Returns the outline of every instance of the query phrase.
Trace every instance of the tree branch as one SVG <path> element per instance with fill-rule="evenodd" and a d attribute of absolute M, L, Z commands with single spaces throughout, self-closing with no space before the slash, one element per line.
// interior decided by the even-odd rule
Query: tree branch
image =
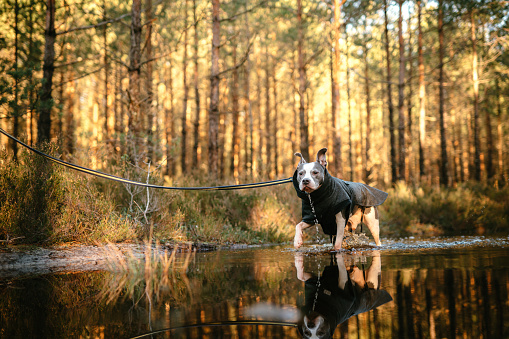
<path fill-rule="evenodd" d="M 324 49 L 323 47 L 321 48 L 317 51 L 307 60 L 306 60 L 304 64 L 306 67 L 316 58 L 324 51 Z"/>
<path fill-rule="evenodd" d="M 83 26 L 72 28 L 65 31 L 59 32 L 56 33 L 57 36 L 77 31 L 86 30 L 94 28 L 97 28 L 108 24 L 120 21 L 125 18 L 131 16 L 131 13 L 127 13 L 117 18 L 104 21 L 93 25 Z"/>
<path fill-rule="evenodd" d="M 55 69 L 63 67 L 71 66 L 72 65 L 87 61 L 92 59 L 93 61 L 102 55 L 99 54 L 94 56 L 93 57 L 79 60 L 72 61 L 64 64 L 58 64 L 54 66 Z"/>
<path fill-rule="evenodd" d="M 250 13 L 259 7 L 260 7 L 268 2 L 268 0 L 265 0 L 255 5 L 249 9 L 247 9 L 244 11 L 237 13 L 230 17 L 221 19 L 219 20 L 220 22 L 229 21 L 234 21 L 237 17 Z"/>
<path fill-rule="evenodd" d="M 105 66 L 104 65 L 91 72 L 83 74 L 83 75 L 77 77 L 66 81 L 55 85 L 54 88 L 57 88 L 62 86 L 66 84 L 83 78 L 96 73 L 102 70 Z"/>
<path fill-rule="evenodd" d="M 232 71 L 237 69 L 243 66 L 243 65 L 247 60 L 251 50 L 252 45 L 253 45 L 254 40 L 253 38 L 248 46 L 248 47 L 246 52 L 238 64 L 233 66 L 214 75 L 209 76 L 212 77 L 216 77 L 214 76 L 220 77 L 225 74 Z"/>

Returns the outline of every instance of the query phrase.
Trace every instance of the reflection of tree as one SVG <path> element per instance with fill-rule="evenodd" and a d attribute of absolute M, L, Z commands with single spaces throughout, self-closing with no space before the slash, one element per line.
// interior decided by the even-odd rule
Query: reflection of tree
<path fill-rule="evenodd" d="M 397 308 L 393 312 L 396 316 L 387 324 L 386 333 L 404 337 L 411 337 L 420 333 L 424 337 L 430 338 L 449 337 L 467 337 L 471 338 L 484 337 L 502 338 L 506 336 L 507 327 L 504 323 L 503 315 L 507 314 L 508 306 L 502 302 L 508 299 L 508 290 L 506 282 L 508 277 L 507 271 L 503 269 L 475 269 L 471 266 L 462 268 L 450 268 L 437 261 L 435 269 L 403 269 L 384 273 L 384 278 L 390 282 Z M 465 260 L 466 265 L 472 265 L 470 258 Z"/>
<path fill-rule="evenodd" d="M 303 283 L 295 278 L 294 263 L 288 260 L 288 252 L 269 257 L 260 251 L 247 251 L 241 255 L 234 252 L 191 256 L 189 268 L 186 272 L 176 271 L 168 275 L 166 286 L 152 281 L 151 308 L 147 298 L 147 284 L 144 274 L 132 278 L 127 285 L 122 285 L 122 273 L 72 273 L 23 278 L 7 282 L 0 279 L 0 338 L 44 336 L 54 338 L 91 337 L 124 338 L 159 329 L 191 324 L 210 322 L 247 320 L 243 315 L 249 306 L 262 302 L 277 306 L 305 304 Z M 384 255 L 381 286 L 394 298 L 394 302 L 386 304 L 371 311 L 355 315 L 338 326 L 334 336 L 338 338 L 377 337 L 384 338 L 420 336 L 426 338 L 461 337 L 507 338 L 508 292 L 509 271 L 503 257 L 494 258 L 473 252 L 462 255 L 461 260 L 446 255 Z M 192 328 L 172 332 L 170 337 L 222 337 L 267 338 L 296 337 L 296 329 L 290 327 L 237 325 L 233 326 Z M 372 252 L 356 258 L 343 253 L 347 272 L 356 265 L 359 273 L 366 273 L 366 280 L 370 280 L 362 262 L 368 268 L 373 265 Z M 329 257 L 308 255 L 304 264 L 304 272 L 322 273 L 330 261 Z M 98 295 L 105 285 L 121 289 L 117 299 L 98 299 Z M 176 257 L 177 268 L 185 262 L 185 257 Z M 322 266 L 317 272 L 317 263 Z M 157 275 L 151 271 L 155 281 Z M 183 280 L 184 273 L 188 281 Z"/>

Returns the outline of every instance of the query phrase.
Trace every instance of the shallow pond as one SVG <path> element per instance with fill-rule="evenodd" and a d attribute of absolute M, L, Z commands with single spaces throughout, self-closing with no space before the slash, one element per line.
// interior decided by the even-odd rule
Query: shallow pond
<path fill-rule="evenodd" d="M 327 246 L 309 246 L 298 252 L 290 247 L 264 247 L 239 250 L 179 255 L 172 271 L 165 273 L 155 270 L 140 274 L 129 272 L 69 272 L 39 276 L 0 280 L 0 338 L 75 338 L 79 337 L 108 338 L 291 338 L 316 332 L 320 334 L 333 332 L 333 338 L 482 338 L 509 338 L 509 238 L 462 237 L 454 238 L 386 240 L 383 247 L 376 249 L 356 249 L 338 253 L 330 253 Z"/>

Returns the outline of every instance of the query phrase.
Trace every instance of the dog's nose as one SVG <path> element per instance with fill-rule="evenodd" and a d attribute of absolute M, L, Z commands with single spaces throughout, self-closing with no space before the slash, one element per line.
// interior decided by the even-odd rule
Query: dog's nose
<path fill-rule="evenodd" d="M 310 182 L 310 180 L 308 179 L 303 179 L 302 182 L 304 185 L 308 185 Z"/>

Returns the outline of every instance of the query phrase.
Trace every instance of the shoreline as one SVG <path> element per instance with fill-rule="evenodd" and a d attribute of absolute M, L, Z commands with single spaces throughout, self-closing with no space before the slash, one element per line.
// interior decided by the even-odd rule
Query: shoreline
<path fill-rule="evenodd" d="M 0 281 L 23 277 L 56 273 L 98 271 L 111 271 L 107 260 L 113 256 L 110 246 L 113 246 L 127 258 L 129 253 L 138 258 L 144 258 L 146 243 L 118 243 L 116 244 L 100 244 L 96 245 L 74 244 L 65 244 L 46 247 L 29 247 L 28 249 L 24 246 L 16 247 L 16 246 L 0 248 Z M 158 249 L 161 254 L 165 251 L 177 251 L 177 253 L 184 253 L 190 250 L 200 252 L 223 250 L 236 250 L 264 246 L 274 245 L 275 244 L 259 245 L 237 244 L 225 245 L 205 243 L 182 242 L 184 243 L 172 243 L 156 245 L 152 244 L 152 250 Z"/>

